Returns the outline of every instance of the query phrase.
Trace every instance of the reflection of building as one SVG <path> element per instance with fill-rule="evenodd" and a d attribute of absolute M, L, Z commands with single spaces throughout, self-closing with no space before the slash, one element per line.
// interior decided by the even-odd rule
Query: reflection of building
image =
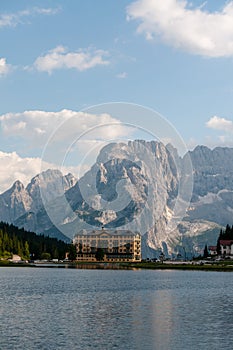
<path fill-rule="evenodd" d="M 101 230 L 93 230 L 91 231 L 83 230 L 78 233 L 74 236 L 73 243 L 76 247 L 77 253 L 77 260 L 90 261 L 96 261 L 98 258 L 97 254 L 101 251 L 103 255 L 103 260 L 111 262 L 112 261 L 141 261 L 141 237 L 139 233 L 134 233 L 128 230 L 119 230 L 103 229 Z"/>

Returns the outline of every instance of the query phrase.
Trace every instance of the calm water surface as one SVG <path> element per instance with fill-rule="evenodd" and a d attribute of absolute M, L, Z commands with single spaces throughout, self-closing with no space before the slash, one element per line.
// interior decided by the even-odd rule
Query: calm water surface
<path fill-rule="evenodd" d="M 131 349 L 145 350 L 150 349 L 167 350 L 174 349 L 233 349 L 233 274 L 220 272 L 175 271 L 141 270 L 134 271 L 124 270 L 97 270 L 42 268 L 4 268 L 0 269 L 0 349 L 40 350 L 45 349 L 51 350 L 66 349 L 120 349 L 124 350 Z"/>

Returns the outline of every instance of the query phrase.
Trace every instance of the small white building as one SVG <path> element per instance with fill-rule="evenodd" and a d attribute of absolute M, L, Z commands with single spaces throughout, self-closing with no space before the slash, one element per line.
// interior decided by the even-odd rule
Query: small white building
<path fill-rule="evenodd" d="M 217 255 L 217 246 L 209 246 L 208 249 L 210 255 L 213 256 Z"/>
<path fill-rule="evenodd" d="M 221 254 L 222 255 L 226 256 L 233 255 L 233 240 L 220 240 L 220 244 Z"/>
<path fill-rule="evenodd" d="M 14 262 L 18 262 L 22 260 L 20 256 L 15 254 L 12 254 L 12 258 L 10 259 L 9 260 L 9 261 Z"/>

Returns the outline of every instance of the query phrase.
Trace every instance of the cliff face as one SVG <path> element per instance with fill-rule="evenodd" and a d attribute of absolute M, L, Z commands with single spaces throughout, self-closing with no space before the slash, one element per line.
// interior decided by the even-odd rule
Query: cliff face
<path fill-rule="evenodd" d="M 11 188 L 2 194 L 0 196 L 0 220 L 12 223 L 13 221 L 14 223 L 15 218 L 19 217 L 25 213 L 26 212 L 30 210 L 33 201 L 31 197 L 29 195 L 23 184 L 19 181 L 16 181 Z"/>
<path fill-rule="evenodd" d="M 18 181 L 13 185 L 11 189 L 0 195 L 0 219 L 17 224 L 31 230 L 61 237 L 59 231 L 71 238 L 79 229 L 104 226 L 118 228 L 127 228 L 141 232 L 143 236 L 143 256 L 157 256 L 161 249 L 167 254 L 195 254 L 200 252 L 206 243 L 214 245 L 221 225 L 232 224 L 233 202 L 233 149 L 227 148 L 218 148 L 211 150 L 203 146 L 199 146 L 181 159 L 174 148 L 170 145 L 166 147 L 159 142 L 131 141 L 126 144 L 121 143 L 108 145 L 101 150 L 96 162 L 88 172 L 77 182 L 71 174 L 64 176 L 58 171 L 49 170 L 33 178 L 26 188 Z M 191 159 L 193 168 L 193 192 L 189 199 L 187 194 L 190 188 L 185 182 L 187 178 L 186 170 L 189 159 Z M 43 202 L 41 196 L 41 190 L 43 195 Z"/>
<path fill-rule="evenodd" d="M 214 150 L 210 150 L 206 147 L 202 146 L 203 147 L 198 146 L 193 152 L 190 152 L 190 156 L 192 161 L 194 172 L 194 184 L 192 201 L 189 216 L 191 220 L 197 220 L 204 219 L 215 222 L 220 225 L 226 225 L 226 223 L 232 223 L 233 203 L 233 149 L 227 148 L 215 148 Z"/>
<path fill-rule="evenodd" d="M 194 189 L 193 191 L 194 201 L 198 199 L 198 197 L 203 197 L 210 193 L 217 194 L 218 192 L 223 190 L 232 191 L 233 187 L 233 149 L 229 148 L 222 148 L 218 147 L 213 150 L 211 150 L 204 146 L 198 146 L 191 152 L 189 152 L 192 161 L 194 172 Z"/>
<path fill-rule="evenodd" d="M 51 202 L 66 190 L 73 186 L 76 181 L 74 177 L 70 174 L 63 176 L 61 172 L 57 170 L 48 170 L 38 175 L 33 178 L 26 188 L 24 186 L 20 181 L 16 181 L 10 189 L 0 195 L 0 220 L 15 224 L 28 230 L 40 233 L 44 231 L 44 226 L 40 227 L 40 223 L 37 219 L 37 216 L 43 209 L 44 204 Z M 48 217 L 45 227 L 51 227 L 52 223 L 49 224 L 49 219 Z M 41 194 L 41 189 L 43 194 L 43 201 Z"/>
<path fill-rule="evenodd" d="M 151 142 L 146 144 L 140 141 L 128 142 L 128 145 L 122 144 L 112 144 L 105 147 L 101 152 L 96 163 L 77 184 L 74 188 L 67 192 L 67 197 L 72 206 L 73 210 L 79 215 L 79 217 L 92 225 L 98 225 L 102 224 L 108 227 L 119 227 L 123 225 L 135 226 L 140 225 L 139 230 L 145 234 L 146 228 L 150 228 L 150 224 L 152 217 L 155 219 L 160 217 L 169 202 L 174 197 L 177 192 L 178 181 L 176 169 L 169 158 L 170 154 L 162 144 Z M 145 228 L 141 227 L 147 220 L 149 221 Z"/>

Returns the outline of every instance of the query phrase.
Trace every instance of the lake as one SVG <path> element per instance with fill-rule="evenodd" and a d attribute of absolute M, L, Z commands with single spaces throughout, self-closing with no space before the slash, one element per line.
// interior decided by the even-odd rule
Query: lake
<path fill-rule="evenodd" d="M 114 349 L 163 350 L 194 349 L 233 349 L 233 274 L 220 272 L 153 270 L 107 270 L 40 268 L 1 267 L 0 272 L 0 350 L 18 349 L 22 350 L 95 349 L 109 350 Z"/>

